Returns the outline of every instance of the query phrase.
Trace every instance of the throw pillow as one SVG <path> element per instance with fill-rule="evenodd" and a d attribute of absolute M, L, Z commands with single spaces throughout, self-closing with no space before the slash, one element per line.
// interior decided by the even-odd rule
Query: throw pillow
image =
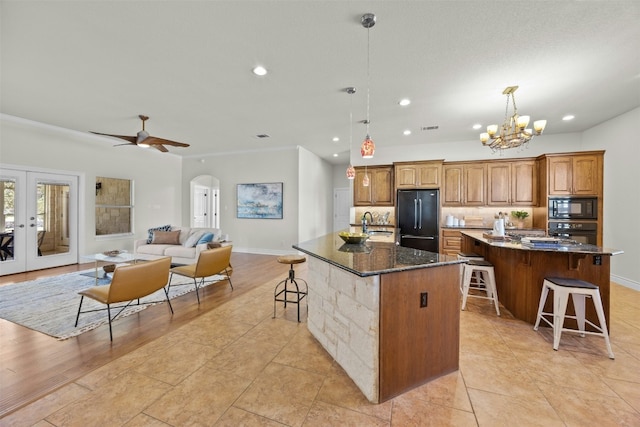
<path fill-rule="evenodd" d="M 201 244 L 208 243 L 212 241 L 214 237 L 214 234 L 209 232 L 207 232 L 198 240 L 197 244 Z"/>
<path fill-rule="evenodd" d="M 152 244 L 162 244 L 179 245 L 179 240 L 180 230 L 174 231 L 154 231 L 153 234 Z"/>
<path fill-rule="evenodd" d="M 184 244 L 184 247 L 193 247 L 197 244 L 199 240 L 205 233 L 206 232 L 201 230 L 197 230 L 192 233 L 189 236 L 186 240 Z"/>
<path fill-rule="evenodd" d="M 165 226 L 161 226 L 153 228 L 148 229 L 148 233 L 147 244 L 151 244 L 153 239 L 153 232 L 156 231 L 170 231 L 171 229 L 171 225 L 163 225 Z"/>

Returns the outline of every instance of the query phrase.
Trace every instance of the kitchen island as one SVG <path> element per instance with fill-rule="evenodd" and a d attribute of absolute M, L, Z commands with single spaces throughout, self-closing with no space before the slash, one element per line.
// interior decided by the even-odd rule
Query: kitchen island
<path fill-rule="evenodd" d="M 368 241 L 363 245 L 346 244 L 335 233 L 292 246 L 296 249 L 308 255 L 308 328 L 312 334 L 353 380 L 370 402 L 380 403 L 440 376 L 457 370 L 459 358 L 460 296 L 458 279 L 460 261 L 454 257 L 397 246 L 394 241 Z"/>
<path fill-rule="evenodd" d="M 529 248 L 517 240 L 497 240 L 489 237 L 481 231 L 466 230 L 462 232 L 461 252 L 476 252 L 494 265 L 499 302 L 518 319 L 535 324 L 544 277 L 564 277 L 584 280 L 599 286 L 607 324 L 610 331 L 611 325 L 609 317 L 610 295 L 610 257 L 622 253 L 622 251 L 590 245 L 566 242 L 553 248 Z M 586 316 L 591 321 L 598 324 L 597 316 L 592 304 L 587 304 Z M 552 312 L 552 298 L 548 298 L 544 312 Z M 567 314 L 574 315 L 573 304 L 569 303 Z M 568 319 L 565 324 L 569 327 L 575 327 L 575 321 Z"/>

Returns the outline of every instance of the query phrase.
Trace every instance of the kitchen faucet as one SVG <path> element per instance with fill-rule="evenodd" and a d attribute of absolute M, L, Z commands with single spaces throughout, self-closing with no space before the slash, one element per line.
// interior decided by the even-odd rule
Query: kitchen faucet
<path fill-rule="evenodd" d="M 372 213 L 368 211 L 364 213 L 362 217 L 362 232 L 365 233 L 367 232 L 367 227 L 366 216 L 368 213 L 371 220 L 370 224 L 371 223 L 373 223 L 373 220 Z"/>

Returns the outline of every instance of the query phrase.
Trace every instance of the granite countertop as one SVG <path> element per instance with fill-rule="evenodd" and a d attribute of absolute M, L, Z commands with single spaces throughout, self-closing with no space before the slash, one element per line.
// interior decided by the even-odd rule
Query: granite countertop
<path fill-rule="evenodd" d="M 508 248 L 517 250 L 538 251 L 568 253 L 578 253 L 602 255 L 614 255 L 623 254 L 622 250 L 601 247 L 594 245 L 577 243 L 569 240 L 560 243 L 557 248 L 551 248 L 547 247 L 541 248 L 535 248 L 522 245 L 518 240 L 497 240 L 489 239 L 483 236 L 483 232 L 479 231 L 462 231 L 462 233 L 468 236 L 492 246 Z"/>
<path fill-rule="evenodd" d="M 464 263 L 455 256 L 447 255 L 398 246 L 394 242 L 366 241 L 363 245 L 347 244 L 335 232 L 315 239 L 293 245 L 293 248 L 309 255 L 362 277 L 446 265 Z"/>

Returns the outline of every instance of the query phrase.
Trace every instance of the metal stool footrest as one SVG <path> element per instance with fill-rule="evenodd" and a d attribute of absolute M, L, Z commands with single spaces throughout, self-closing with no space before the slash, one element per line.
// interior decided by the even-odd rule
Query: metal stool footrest
<path fill-rule="evenodd" d="M 292 264 L 288 278 L 278 283 L 274 291 L 274 305 L 273 318 L 276 318 L 276 302 L 284 302 L 284 307 L 285 309 L 288 303 L 297 305 L 297 318 L 300 323 L 300 302 L 308 295 L 308 284 L 304 279 L 296 278 L 295 276 L 295 272 Z M 298 281 L 304 282 L 304 290 L 301 290 Z M 287 287 L 292 285 L 295 286 L 295 290 Z"/>

